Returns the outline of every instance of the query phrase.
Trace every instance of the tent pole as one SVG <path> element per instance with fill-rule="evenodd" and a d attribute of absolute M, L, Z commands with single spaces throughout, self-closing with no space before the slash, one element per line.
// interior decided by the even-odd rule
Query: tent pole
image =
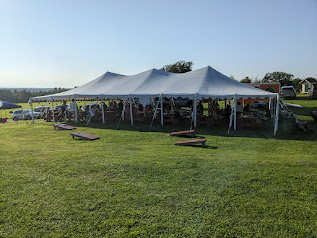
<path fill-rule="evenodd" d="M 117 125 L 117 128 L 115 129 L 118 129 L 119 125 L 122 119 L 123 121 L 124 119 L 124 113 L 126 105 L 126 101 L 124 101 L 123 104 L 123 109 L 121 113 L 121 116 L 119 117 L 119 121 Z"/>
<path fill-rule="evenodd" d="M 158 101 L 157 101 L 155 110 L 153 116 L 152 121 L 150 127 L 151 130 L 152 126 L 153 122 L 156 117 L 157 110 L 158 110 L 159 103 L 160 97 Z M 160 96 L 161 98 L 161 95 Z"/>
<path fill-rule="evenodd" d="M 75 106 L 74 111 L 75 109 L 75 121 L 78 122 L 78 118 L 77 107 L 76 94 L 74 97 Z"/>
<path fill-rule="evenodd" d="M 235 94 L 234 101 L 234 131 L 236 131 L 236 124 L 237 120 L 236 111 L 237 103 L 236 96 Z"/>
<path fill-rule="evenodd" d="M 54 104 L 53 97 L 51 98 L 52 102 L 52 112 L 53 116 L 52 114 L 53 120 L 54 123 L 55 121 L 55 117 L 54 108 Z"/>
<path fill-rule="evenodd" d="M 191 119 L 190 126 L 190 130 L 192 130 L 193 119 L 194 117 L 194 110 L 191 114 Z"/>
<path fill-rule="evenodd" d="M 33 124 L 34 124 L 34 120 L 33 109 L 33 105 L 32 98 L 30 101 L 31 109 L 32 123 Z"/>
<path fill-rule="evenodd" d="M 123 117 L 120 119 L 124 120 L 125 113 L 126 101 L 123 101 L 123 109 L 121 117 Z"/>
<path fill-rule="evenodd" d="M 275 100 L 272 100 L 271 117 L 272 115 L 271 120 L 273 123 L 273 128 L 274 126 L 275 120 L 275 116 L 276 102 Z"/>
<path fill-rule="evenodd" d="M 160 96 L 161 112 L 161 124 L 163 127 L 163 107 L 162 96 Z"/>
<path fill-rule="evenodd" d="M 66 106 L 64 114 L 64 118 L 66 124 L 67 121 L 67 104 Z"/>
<path fill-rule="evenodd" d="M 194 128 L 196 128 L 197 124 L 197 99 L 195 94 L 194 99 Z"/>
<path fill-rule="evenodd" d="M 278 129 L 279 112 L 279 95 L 277 95 L 276 110 L 275 115 L 275 119 L 274 132 L 274 136 L 275 136 Z"/>
<path fill-rule="evenodd" d="M 132 102 L 131 97 L 129 97 L 130 109 L 130 113 L 131 125 L 133 125 L 133 121 L 132 108 Z"/>
<path fill-rule="evenodd" d="M 232 126 L 232 122 L 233 112 L 233 108 L 231 111 L 230 120 L 229 124 L 228 133 L 229 134 L 231 126 Z"/>
<path fill-rule="evenodd" d="M 104 111 L 104 101 L 102 96 L 101 95 L 101 100 L 102 114 L 102 120 L 103 124 L 105 124 L 105 120 Z"/>
<path fill-rule="evenodd" d="M 271 122 L 273 119 L 272 113 L 273 115 L 272 111 L 273 107 L 272 106 L 272 98 L 270 98 L 269 101 L 269 109 L 271 117 Z"/>

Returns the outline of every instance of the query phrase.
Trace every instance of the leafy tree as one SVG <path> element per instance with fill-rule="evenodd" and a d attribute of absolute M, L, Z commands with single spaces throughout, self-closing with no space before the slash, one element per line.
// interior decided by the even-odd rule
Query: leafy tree
<path fill-rule="evenodd" d="M 168 72 L 177 73 L 183 73 L 187 72 L 192 71 L 193 62 L 189 61 L 191 62 L 181 61 L 179 61 L 173 64 L 167 65 L 166 65 L 160 69 L 160 70 Z"/>
<path fill-rule="evenodd" d="M 252 81 L 247 75 L 244 79 L 240 80 L 241 83 L 251 83 Z"/>
<path fill-rule="evenodd" d="M 255 83 L 261 83 L 261 80 L 257 78 L 259 77 L 257 76 L 252 80 L 254 84 Z"/>
<path fill-rule="evenodd" d="M 262 80 L 263 83 L 279 82 L 281 85 L 282 86 L 288 86 L 292 85 L 292 81 L 294 76 L 292 74 L 288 74 L 284 72 L 275 72 L 271 73 L 267 73 Z"/>
<path fill-rule="evenodd" d="M 306 80 L 308 80 L 317 81 L 317 79 L 312 77 L 307 77 Z"/>
<path fill-rule="evenodd" d="M 300 93 L 301 87 L 300 82 L 303 80 L 299 78 L 296 78 L 292 80 L 292 84 L 298 93 L 299 91 Z"/>
<path fill-rule="evenodd" d="M 232 75 L 231 74 L 230 78 L 236 81 L 239 81 Z"/>

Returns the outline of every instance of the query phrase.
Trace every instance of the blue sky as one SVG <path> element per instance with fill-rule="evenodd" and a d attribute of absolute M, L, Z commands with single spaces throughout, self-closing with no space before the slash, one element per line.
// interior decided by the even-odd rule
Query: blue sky
<path fill-rule="evenodd" d="M 0 0 L 0 87 L 72 87 L 81 85 L 99 76 L 107 71 L 130 75 L 154 68 L 160 68 L 164 65 L 174 63 L 179 60 L 194 61 L 194 70 L 209 65 L 227 76 L 233 76 L 239 80 L 246 76 L 262 79 L 266 72 L 282 71 L 300 78 L 317 77 L 317 0 L 218 0 L 197 0 L 193 1 L 179 0 L 133 0 L 88 0 L 84 1 L 80 0 Z"/>

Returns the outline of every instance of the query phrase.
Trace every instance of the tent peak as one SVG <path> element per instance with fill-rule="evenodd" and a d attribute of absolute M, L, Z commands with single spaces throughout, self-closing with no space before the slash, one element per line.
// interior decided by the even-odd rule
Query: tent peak
<path fill-rule="evenodd" d="M 126 75 L 119 74 L 112 72 L 107 71 L 103 76 L 124 76 Z"/>

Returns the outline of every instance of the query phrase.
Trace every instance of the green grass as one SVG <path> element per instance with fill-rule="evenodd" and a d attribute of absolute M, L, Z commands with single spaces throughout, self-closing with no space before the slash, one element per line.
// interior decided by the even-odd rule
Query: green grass
<path fill-rule="evenodd" d="M 198 135 L 207 138 L 207 148 L 195 147 L 179 147 L 172 145 L 180 138 L 170 137 L 168 132 L 186 128 L 154 125 L 154 131 L 149 131 L 147 126 L 133 126 L 122 123 L 119 130 L 114 130 L 116 123 L 107 125 L 93 124 L 88 128 L 81 122 L 77 130 L 101 136 L 99 141 L 81 141 L 72 139 L 69 131 L 52 131 L 52 124 L 37 119 L 35 125 L 28 121 L 10 122 L 0 125 L 1 140 L 0 145 L 0 236 L 5 237 L 175 237 L 317 237 L 317 160 L 316 151 L 317 129 L 310 119 L 309 126 L 315 131 L 310 134 L 283 134 L 283 129 L 274 139 L 271 131 L 263 130 L 257 131 L 243 130 L 226 134 L 226 128 L 197 128 Z M 316 101 L 308 101 L 304 106 L 313 107 L 317 105 Z M 302 116 L 306 116 L 306 109 L 303 107 Z M 303 105 L 300 99 L 293 102 Z"/>

